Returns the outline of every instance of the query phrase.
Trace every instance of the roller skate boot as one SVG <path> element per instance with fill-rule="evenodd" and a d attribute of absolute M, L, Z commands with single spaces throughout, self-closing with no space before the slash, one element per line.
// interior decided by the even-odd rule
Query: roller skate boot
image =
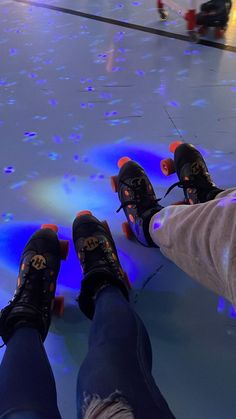
<path fill-rule="evenodd" d="M 23 327 L 31 327 L 36 328 L 39 332 L 43 341 L 45 340 L 50 326 L 52 311 L 55 307 L 55 296 L 57 277 L 59 272 L 61 259 L 66 259 L 69 248 L 69 241 L 59 240 L 57 236 L 58 229 L 56 225 L 43 225 L 40 229 L 32 235 L 25 247 L 21 258 L 16 288 L 13 298 L 5 308 L 0 311 L 0 335 L 4 343 L 6 344 L 16 329 Z M 63 297 L 56 297 L 56 308 L 57 314 L 62 314 L 64 303 Z"/>
<path fill-rule="evenodd" d="M 122 227 L 124 233 L 128 239 L 132 238 L 134 236 L 142 245 L 150 247 L 156 247 L 149 234 L 149 223 L 152 216 L 163 208 L 162 206 L 158 204 L 160 199 L 157 199 L 151 183 L 144 170 L 139 164 L 127 157 L 123 157 L 118 162 L 118 167 L 120 170 L 118 176 L 111 176 L 111 182 L 113 190 L 118 193 L 121 204 L 117 212 L 123 209 L 127 219 L 127 222 L 123 223 Z"/>
<path fill-rule="evenodd" d="M 108 225 L 106 221 L 100 221 L 89 211 L 81 211 L 74 220 L 73 225 L 73 238 L 75 250 L 80 262 L 83 274 L 83 279 L 81 285 L 80 295 L 77 299 L 80 309 L 89 319 L 93 319 L 95 308 L 95 301 L 97 293 L 103 288 L 109 285 L 113 285 L 119 288 L 127 300 L 129 300 L 129 293 L 131 285 L 126 274 L 121 267 L 115 244 Z"/>
<path fill-rule="evenodd" d="M 180 180 L 169 188 L 165 196 L 176 186 L 183 188 L 186 204 L 194 204 L 203 203 L 214 199 L 217 194 L 224 190 L 218 188 L 212 180 L 203 157 L 199 151 L 191 144 L 183 143 L 178 141 L 170 144 L 170 151 L 174 153 L 174 160 L 170 159 L 161 160 L 161 171 L 167 176 L 176 172 L 179 179 Z"/>
<path fill-rule="evenodd" d="M 196 16 L 196 24 L 200 26 L 199 32 L 204 36 L 207 32 L 207 28 L 211 27 L 215 28 L 215 37 L 218 38 L 222 37 L 224 33 L 227 28 L 227 25 L 229 18 L 231 7 L 232 5 L 231 0 L 211 0 L 201 5 L 200 12 Z"/>

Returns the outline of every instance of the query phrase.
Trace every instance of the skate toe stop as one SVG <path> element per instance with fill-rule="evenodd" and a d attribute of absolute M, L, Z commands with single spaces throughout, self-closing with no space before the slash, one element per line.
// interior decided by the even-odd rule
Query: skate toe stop
<path fill-rule="evenodd" d="M 125 156 L 125 157 L 120 158 L 118 161 L 117 165 L 120 170 L 124 164 L 131 160 L 129 157 Z"/>

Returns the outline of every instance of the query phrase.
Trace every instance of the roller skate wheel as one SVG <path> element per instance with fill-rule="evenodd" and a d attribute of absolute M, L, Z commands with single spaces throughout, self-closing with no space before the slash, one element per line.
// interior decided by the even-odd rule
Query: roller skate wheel
<path fill-rule="evenodd" d="M 101 221 L 101 223 L 110 235 L 111 235 L 111 231 L 108 223 L 105 219 L 104 221 Z"/>
<path fill-rule="evenodd" d="M 160 9 L 159 12 L 160 20 L 162 21 L 166 21 L 168 17 L 168 12 L 165 10 Z"/>
<path fill-rule="evenodd" d="M 134 236 L 133 232 L 128 222 L 124 222 L 123 224 L 122 222 L 122 230 L 125 236 L 128 240 L 131 240 Z"/>
<path fill-rule="evenodd" d="M 59 240 L 60 248 L 61 258 L 62 260 L 66 260 L 68 256 L 69 250 L 69 241 L 67 240 Z"/>
<path fill-rule="evenodd" d="M 161 159 L 160 166 L 161 170 L 164 175 L 167 176 L 171 175 L 171 174 L 175 173 L 175 168 L 173 159 L 169 158 L 168 159 L 162 160 Z"/>
<path fill-rule="evenodd" d="M 61 317 L 64 315 L 64 297 L 62 296 L 56 296 L 54 300 L 53 311 L 53 312 L 56 316 Z"/>
<path fill-rule="evenodd" d="M 120 170 L 124 164 L 131 160 L 129 157 L 123 157 L 119 159 L 117 165 Z"/>
<path fill-rule="evenodd" d="M 58 233 L 58 226 L 55 224 L 43 224 L 41 227 L 41 229 L 49 229 L 55 232 L 56 233 Z"/>
<path fill-rule="evenodd" d="M 87 215 L 92 215 L 92 212 L 88 210 L 85 210 L 78 212 L 76 216 L 76 218 L 79 218 L 80 216 Z"/>
<path fill-rule="evenodd" d="M 129 289 L 133 288 L 132 287 L 131 283 L 126 272 L 124 272 L 124 279 Z"/>
<path fill-rule="evenodd" d="M 169 151 L 174 154 L 177 148 L 182 144 L 184 143 L 181 141 L 174 141 L 176 142 L 172 142 L 169 146 Z"/>
<path fill-rule="evenodd" d="M 117 193 L 118 191 L 117 176 L 111 176 L 110 180 L 111 182 L 112 190 Z"/>

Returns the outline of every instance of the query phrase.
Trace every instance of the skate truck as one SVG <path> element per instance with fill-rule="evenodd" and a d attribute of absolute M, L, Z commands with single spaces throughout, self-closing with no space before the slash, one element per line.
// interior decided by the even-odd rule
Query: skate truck
<path fill-rule="evenodd" d="M 222 38 L 227 28 L 231 7 L 231 0 L 210 0 L 200 6 L 200 12 L 197 11 L 197 0 L 189 0 L 189 4 L 188 9 L 179 5 L 173 0 L 157 0 L 157 8 L 161 20 L 164 21 L 168 19 L 168 11 L 164 8 L 167 6 L 174 11 L 181 17 L 186 20 L 187 31 L 190 41 L 197 43 L 200 35 L 206 35 L 209 27 L 215 28 L 214 35 L 216 39 Z"/>

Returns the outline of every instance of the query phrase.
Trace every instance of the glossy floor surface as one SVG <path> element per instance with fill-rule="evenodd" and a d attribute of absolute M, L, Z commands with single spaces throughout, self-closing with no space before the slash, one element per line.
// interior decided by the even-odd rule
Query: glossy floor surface
<path fill-rule="evenodd" d="M 186 419 L 232 419 L 236 417 L 235 380 L 236 351 L 235 312 L 230 304 L 202 287 L 188 277 L 160 254 L 159 250 L 143 248 L 136 243 L 127 241 L 121 231 L 123 213 L 116 214 L 119 203 L 110 186 L 109 177 L 117 172 L 117 160 L 125 154 L 138 161 L 147 171 L 159 196 L 163 196 L 167 188 L 176 181 L 176 176 L 164 177 L 159 168 L 160 160 L 170 155 L 168 149 L 169 143 L 176 139 L 195 144 L 203 154 L 216 184 L 225 188 L 234 186 L 236 174 L 235 145 L 236 119 L 236 57 L 235 4 L 233 4 L 229 25 L 224 39 L 218 42 L 226 48 L 218 48 L 210 33 L 211 45 L 193 44 L 174 35 L 186 35 L 184 21 L 171 11 L 168 22 L 159 22 L 154 1 L 117 1 L 42 0 L 36 6 L 13 1 L 2 0 L 0 4 L 0 135 L 1 146 L 0 163 L 1 209 L 0 241 L 1 307 L 6 304 L 13 294 L 21 251 L 29 237 L 42 223 L 55 223 L 59 225 L 60 236 L 71 240 L 71 224 L 77 212 L 89 208 L 97 217 L 108 221 L 114 235 L 121 261 L 133 284 L 132 303 L 146 324 L 153 345 L 153 375 L 177 418 Z M 66 305 L 64 318 L 53 320 L 46 347 L 57 383 L 59 405 L 63 419 L 75 419 L 75 389 L 77 372 L 86 352 L 89 322 L 79 311 L 75 302 L 81 279 L 81 271 L 72 244 L 68 262 L 63 264 L 58 283 L 58 293 L 65 295 Z M 95 15 L 143 26 L 145 30 L 121 26 L 116 22 L 96 20 Z M 178 189 L 162 202 L 166 205 L 183 196 Z M 164 30 L 170 37 L 148 32 L 148 27 Z M 70 12 L 74 10 L 86 13 L 86 18 Z"/>

